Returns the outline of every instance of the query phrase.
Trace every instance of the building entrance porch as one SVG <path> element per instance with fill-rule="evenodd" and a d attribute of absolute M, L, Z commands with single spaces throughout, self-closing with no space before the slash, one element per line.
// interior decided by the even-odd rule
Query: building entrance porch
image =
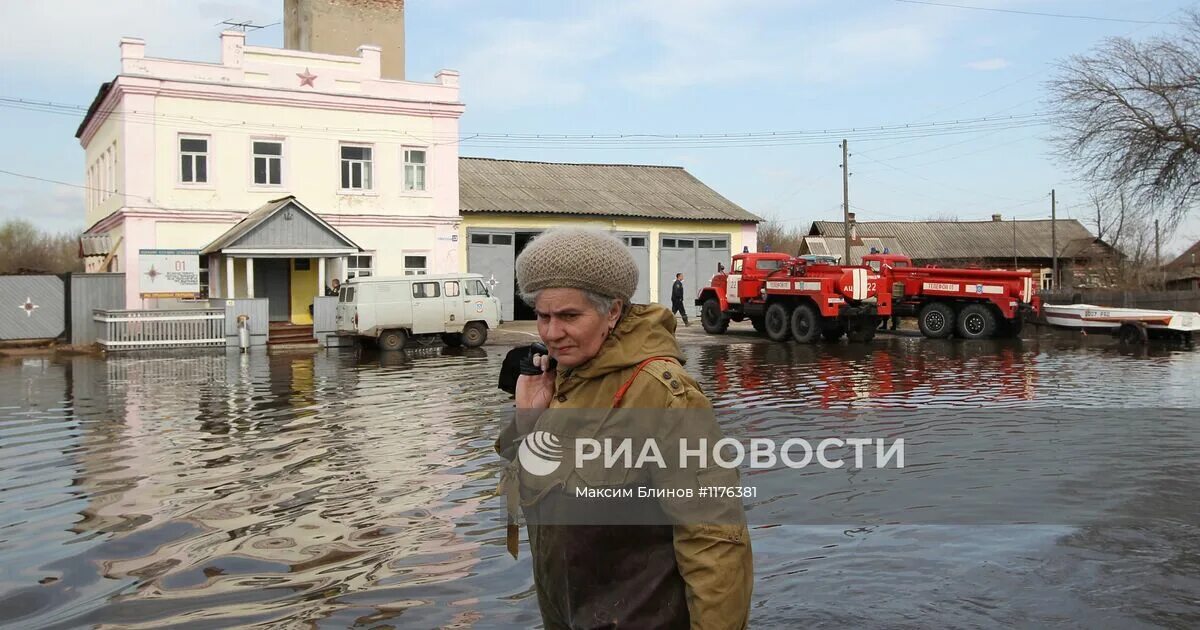
<path fill-rule="evenodd" d="M 342 273 L 347 267 L 347 257 L 360 254 L 360 247 L 292 197 L 285 197 L 273 201 L 256 210 L 201 251 L 208 259 L 210 298 L 268 298 L 269 323 L 313 326 L 314 298 L 325 295 L 332 278 L 331 272 Z"/>

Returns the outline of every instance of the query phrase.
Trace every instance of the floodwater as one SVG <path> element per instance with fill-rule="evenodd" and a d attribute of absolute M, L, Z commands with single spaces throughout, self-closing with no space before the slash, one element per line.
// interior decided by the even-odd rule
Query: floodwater
<path fill-rule="evenodd" d="M 505 346 L 492 345 L 473 351 L 426 349 L 387 355 L 338 350 L 291 354 L 158 353 L 113 357 L 0 359 L 0 626 L 19 628 L 142 627 L 533 627 L 539 623 L 527 548 L 516 561 L 504 551 L 504 502 L 492 496 L 500 466 L 491 443 L 509 414 L 509 398 L 494 387 Z M 781 502 L 762 496 L 748 502 L 749 511 L 770 510 L 772 523 L 752 527 L 756 572 L 752 626 L 922 627 L 967 626 L 1196 627 L 1200 622 L 1200 476 L 1196 433 L 1200 428 L 1200 352 L 1159 348 L 1121 350 L 1108 341 L 1055 337 L 999 342 L 960 342 L 879 336 L 870 346 L 770 344 L 745 336 L 711 340 L 693 335 L 686 348 L 688 367 L 719 408 L 1055 409 L 1018 428 L 983 423 L 969 413 L 926 434 L 926 442 L 966 435 L 1045 440 L 1039 429 L 1069 426 L 1086 433 L 1099 408 L 1146 409 L 1172 429 L 1160 443 L 1131 448 L 1129 439 L 1099 437 L 1089 450 L 1101 465 L 1125 463 L 1131 456 L 1162 464 L 1125 469 L 1140 492 L 1084 522 L 1060 524 L 886 523 L 816 524 L 806 518 L 857 499 L 837 493 Z M 997 457 L 987 440 L 977 440 L 978 452 L 958 453 L 969 461 Z M 747 427 L 725 426 L 731 436 Z"/>

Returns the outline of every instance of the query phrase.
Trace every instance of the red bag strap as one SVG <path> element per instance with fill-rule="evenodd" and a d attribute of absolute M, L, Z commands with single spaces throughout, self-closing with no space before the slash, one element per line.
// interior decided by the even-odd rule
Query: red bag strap
<path fill-rule="evenodd" d="M 678 364 L 678 362 L 672 357 L 651 357 L 644 360 L 637 365 L 633 373 L 628 380 L 626 380 L 617 392 L 613 400 L 612 407 L 616 408 L 620 406 L 624 396 L 636 378 L 647 365 L 655 361 L 663 360 Z"/>

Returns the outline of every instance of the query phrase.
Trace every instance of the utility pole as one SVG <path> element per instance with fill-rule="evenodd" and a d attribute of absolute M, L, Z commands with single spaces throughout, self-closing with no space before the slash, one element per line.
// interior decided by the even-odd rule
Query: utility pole
<path fill-rule="evenodd" d="M 1155 236 L 1155 268 L 1153 276 L 1155 280 L 1156 285 L 1161 284 L 1160 279 L 1161 260 L 1160 255 L 1160 238 L 1159 221 L 1156 217 L 1154 226 Z"/>
<path fill-rule="evenodd" d="M 844 237 L 844 258 L 843 265 L 848 265 L 852 264 L 850 255 L 851 249 L 850 218 L 849 219 L 850 209 L 848 198 L 848 146 L 847 141 L 843 138 L 842 147 L 843 192 L 844 227 L 843 225 Z"/>
<path fill-rule="evenodd" d="M 1058 255 L 1056 237 L 1056 198 L 1055 189 L 1051 190 L 1051 208 L 1052 212 L 1051 221 L 1051 237 L 1052 259 L 1052 275 L 1051 290 L 1055 292 L 1059 288 L 1058 265 Z"/>

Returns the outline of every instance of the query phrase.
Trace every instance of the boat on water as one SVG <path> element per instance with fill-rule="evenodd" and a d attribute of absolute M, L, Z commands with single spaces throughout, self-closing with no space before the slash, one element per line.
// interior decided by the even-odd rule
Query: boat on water
<path fill-rule="evenodd" d="M 1086 304 L 1043 304 L 1041 310 L 1046 323 L 1054 326 L 1079 330 L 1113 332 L 1126 341 L 1143 341 L 1150 336 L 1172 335 L 1190 340 L 1193 332 L 1200 331 L 1200 312 L 1110 307 Z"/>

